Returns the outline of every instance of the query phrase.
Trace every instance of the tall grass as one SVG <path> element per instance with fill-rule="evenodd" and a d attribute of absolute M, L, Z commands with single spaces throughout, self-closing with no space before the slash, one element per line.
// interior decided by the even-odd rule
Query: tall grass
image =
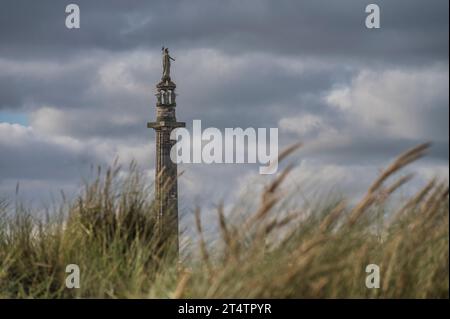
<path fill-rule="evenodd" d="M 127 179 L 119 178 L 119 169 L 113 168 L 104 173 L 100 171 L 95 181 L 86 184 L 84 191 L 76 201 L 62 204 L 59 212 L 44 220 L 35 217 L 17 204 L 14 214 L 8 214 L 10 208 L 0 200 L 0 298 L 70 298 L 74 297 L 139 298 L 375 298 L 449 298 L 449 232 L 448 185 L 432 180 L 416 194 L 406 199 L 394 210 L 385 203 L 397 189 L 411 179 L 409 174 L 392 181 L 396 174 L 407 165 L 424 155 L 429 146 L 425 143 L 401 155 L 385 169 L 369 188 L 365 196 L 356 204 L 351 205 L 345 200 L 324 199 L 315 211 L 305 214 L 302 206 L 293 211 L 282 207 L 283 194 L 280 190 L 292 167 L 288 166 L 261 192 L 259 208 L 236 222 L 220 204 L 217 210 L 221 239 L 212 245 L 205 241 L 200 208 L 196 210 L 196 226 L 199 236 L 198 259 L 178 262 L 174 254 L 169 253 L 174 243 L 172 238 L 159 238 L 156 233 L 151 191 L 140 178 L 139 172 L 133 164 Z M 68 290 L 65 285 L 65 266 L 76 263 L 81 269 L 81 288 Z M 368 289 L 365 284 L 368 264 L 377 264 L 380 269 L 380 289 Z M 296 145 L 280 155 L 280 160 L 300 146 Z M 379 216 L 387 216 L 380 221 Z"/>

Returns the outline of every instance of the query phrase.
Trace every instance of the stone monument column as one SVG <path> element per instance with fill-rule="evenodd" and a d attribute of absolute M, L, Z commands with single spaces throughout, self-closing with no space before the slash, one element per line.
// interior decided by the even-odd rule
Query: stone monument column
<path fill-rule="evenodd" d="M 163 69 L 161 81 L 156 86 L 156 95 L 157 99 L 156 108 L 156 121 L 147 123 L 147 128 L 153 128 L 156 132 L 156 153 L 155 194 L 157 229 L 162 238 L 174 238 L 177 245 L 176 249 L 178 253 L 178 201 L 177 178 L 177 164 L 173 162 L 170 157 L 170 151 L 172 147 L 176 142 L 170 139 L 171 131 L 176 128 L 185 126 L 185 122 L 177 122 L 175 113 L 176 101 L 176 84 L 171 80 L 170 73 L 170 60 L 175 60 L 170 56 L 167 48 L 163 48 Z"/>

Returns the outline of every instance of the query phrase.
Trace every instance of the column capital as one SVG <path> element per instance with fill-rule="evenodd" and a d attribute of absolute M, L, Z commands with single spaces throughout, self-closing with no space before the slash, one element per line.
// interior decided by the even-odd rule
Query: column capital
<path fill-rule="evenodd" d="M 164 121 L 160 121 L 158 122 L 148 122 L 147 124 L 147 128 L 159 129 L 164 128 L 172 128 L 172 129 L 181 127 L 185 127 L 186 122 L 172 122 Z"/>

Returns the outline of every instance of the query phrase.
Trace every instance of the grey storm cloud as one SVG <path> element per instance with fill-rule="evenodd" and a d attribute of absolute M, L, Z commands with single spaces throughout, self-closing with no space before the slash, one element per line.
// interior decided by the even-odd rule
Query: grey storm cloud
<path fill-rule="evenodd" d="M 88 168 L 90 164 L 97 162 L 100 158 L 86 145 L 75 145 L 62 140 L 57 141 L 41 137 L 36 137 L 30 128 L 25 128 L 18 125 L 13 125 L 2 123 L 0 125 L 0 138 L 1 154 L 0 158 L 1 176 L 2 179 L 14 179 L 19 180 L 24 179 L 37 180 L 42 179 L 44 180 L 50 177 L 54 180 L 63 180 L 75 178 L 80 178 L 83 174 L 84 170 Z"/>
<path fill-rule="evenodd" d="M 296 0 L 273 1 L 265 0 L 237 1 L 204 0 L 184 1 L 155 1 L 133 0 L 124 2 L 119 0 L 75 1 L 81 7 L 82 29 L 75 33 L 64 28 L 64 7 L 71 2 L 55 0 L 31 1 L 18 0 L 13 1 L 3 1 L 0 13 L 0 38 L 4 44 L 0 47 L 0 54 L 12 56 L 21 55 L 31 58 L 38 56 L 65 59 L 61 54 L 66 56 L 88 49 L 98 49 L 111 51 L 145 47 L 155 48 L 155 44 L 170 46 L 177 50 L 184 48 L 215 47 L 221 50 L 238 54 L 247 51 L 262 51 L 276 54 L 313 55 L 368 60 L 379 59 L 399 61 L 446 58 L 448 51 L 447 37 L 448 33 L 448 2 L 439 0 L 423 1 L 418 0 L 376 1 L 382 8 L 383 32 L 368 32 L 363 27 L 365 2 L 346 0 L 334 1 Z"/>
<path fill-rule="evenodd" d="M 44 0 L 39 1 L 7 0 L 0 4 L 0 189 L 11 188 L 17 180 L 38 181 L 47 187 L 65 185 L 78 181 L 91 164 L 108 164 L 116 155 L 126 162 L 135 157 L 148 174 L 154 163 L 153 133 L 145 127 L 154 116 L 154 86 L 160 76 L 160 47 L 168 45 L 174 58 L 173 76 L 178 88 L 177 117 L 190 127 L 192 119 L 201 119 L 204 127 L 280 127 L 280 147 L 302 139 L 308 145 L 295 157 L 299 161 L 307 160 L 327 168 L 326 172 L 335 172 L 338 180 L 343 170 L 351 173 L 354 166 L 365 165 L 371 176 L 392 157 L 409 147 L 428 140 L 435 143 L 426 163 L 431 167 L 448 167 L 448 47 L 448 1 L 434 0 L 375 1 L 381 8 L 381 30 L 367 30 L 364 25 L 366 2 L 348 0 L 332 1 L 271 1 L 267 0 L 233 1 L 205 0 L 184 1 Z M 186 172 L 180 184 L 180 193 L 187 207 L 198 196 L 200 201 L 217 201 L 238 183 L 241 187 L 257 169 L 252 166 L 227 166 L 185 165 Z M 65 5 L 77 2 L 81 11 L 81 27 L 78 31 L 65 29 Z M 26 113 L 29 123 L 25 126 L 2 123 L 1 111 Z M 213 196 L 203 196 L 213 186 L 217 186 Z"/>

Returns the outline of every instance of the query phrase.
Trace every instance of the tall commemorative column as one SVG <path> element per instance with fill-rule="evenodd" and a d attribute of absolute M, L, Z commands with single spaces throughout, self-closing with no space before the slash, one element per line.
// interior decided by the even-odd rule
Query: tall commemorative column
<path fill-rule="evenodd" d="M 171 60 L 175 61 L 169 54 L 168 49 L 163 47 L 162 51 L 163 61 L 163 72 L 161 80 L 156 86 L 156 121 L 147 123 L 147 128 L 153 128 L 156 132 L 156 159 L 155 182 L 155 193 L 157 229 L 162 238 L 173 238 L 176 243 L 178 252 L 178 201 L 177 178 L 177 164 L 170 159 L 170 152 L 172 147 L 176 141 L 170 139 L 171 131 L 176 128 L 185 126 L 185 122 L 177 122 L 175 113 L 176 101 L 176 84 L 171 80 L 170 73 Z"/>

